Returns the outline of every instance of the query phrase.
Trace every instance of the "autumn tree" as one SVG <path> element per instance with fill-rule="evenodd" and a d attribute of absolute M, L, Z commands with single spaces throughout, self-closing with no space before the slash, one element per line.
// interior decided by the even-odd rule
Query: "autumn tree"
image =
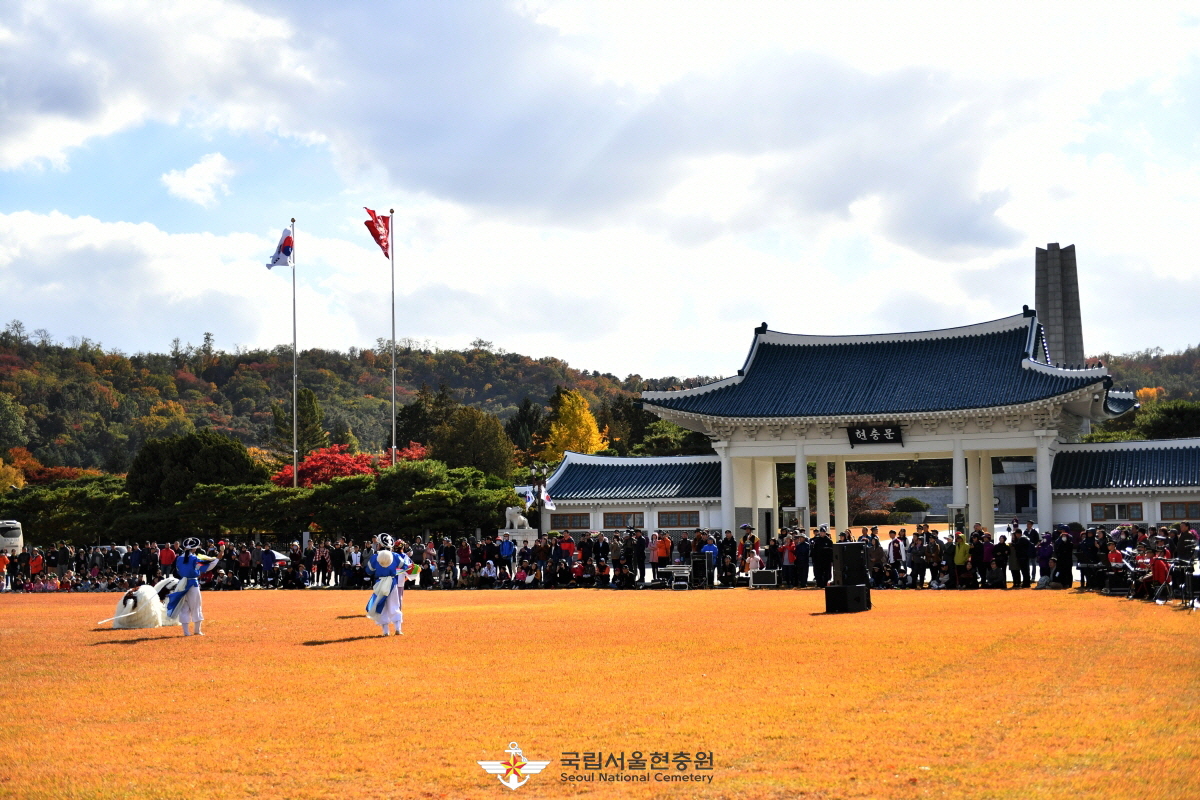
<path fill-rule="evenodd" d="M 6 464 L 3 459 L 0 459 L 0 495 L 13 489 L 19 489 L 25 485 L 25 475 L 19 467 L 10 464 Z"/>
<path fill-rule="evenodd" d="M 852 521 L 860 513 L 867 510 L 888 509 L 890 496 L 888 484 L 878 480 L 868 474 L 855 472 L 846 472 L 847 495 L 849 516 Z"/>
<path fill-rule="evenodd" d="M 541 451 L 541 458 L 547 461 L 557 462 L 561 460 L 565 451 L 571 451 L 586 454 L 590 454 L 607 447 L 607 440 L 599 430 L 595 418 L 582 394 L 573 390 L 561 392 L 557 399 L 557 413 Z"/>
<path fill-rule="evenodd" d="M 337 444 L 317 449 L 307 455 L 299 465 L 298 486 L 307 488 L 317 484 L 330 483 L 334 478 L 356 475 L 374 475 L 376 471 L 376 462 L 370 455 L 351 453 L 345 445 Z M 292 465 L 288 464 L 270 478 L 276 486 L 288 487 L 293 485 Z"/>

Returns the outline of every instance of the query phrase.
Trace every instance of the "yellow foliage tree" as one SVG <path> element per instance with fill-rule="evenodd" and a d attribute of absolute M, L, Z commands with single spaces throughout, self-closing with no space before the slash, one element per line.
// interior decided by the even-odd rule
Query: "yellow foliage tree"
<path fill-rule="evenodd" d="M 0 494 L 4 494 L 12 488 L 22 488 L 25 484 L 25 477 L 23 472 L 19 467 L 8 465 L 0 458 Z"/>
<path fill-rule="evenodd" d="M 1151 405 L 1161 400 L 1165 394 L 1165 389 L 1162 387 L 1147 387 L 1136 390 L 1136 396 L 1139 403 L 1143 406 Z"/>
<path fill-rule="evenodd" d="M 540 456 L 543 460 L 555 462 L 561 460 L 564 452 L 568 450 L 586 454 L 590 454 L 607 447 L 607 439 L 601 432 L 585 398 L 578 392 L 573 390 L 562 393 L 556 419 L 551 423 L 548 436 L 541 451 Z"/>

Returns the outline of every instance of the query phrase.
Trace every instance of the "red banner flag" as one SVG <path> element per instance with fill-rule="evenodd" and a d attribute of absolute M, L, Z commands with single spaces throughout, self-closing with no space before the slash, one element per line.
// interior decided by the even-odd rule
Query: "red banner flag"
<path fill-rule="evenodd" d="M 371 219 L 364 222 L 372 237 L 379 246 L 385 256 L 390 258 L 390 253 L 389 249 L 390 241 L 389 231 L 390 227 L 390 217 L 385 215 L 377 215 L 375 211 L 365 208 Z"/>

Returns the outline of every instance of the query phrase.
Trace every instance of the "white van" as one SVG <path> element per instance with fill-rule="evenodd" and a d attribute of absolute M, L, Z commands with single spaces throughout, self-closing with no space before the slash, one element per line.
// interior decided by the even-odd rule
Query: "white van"
<path fill-rule="evenodd" d="M 23 531 L 21 523 L 13 520 L 0 520 L 0 549 L 11 555 L 15 552 L 19 553 L 23 546 Z"/>

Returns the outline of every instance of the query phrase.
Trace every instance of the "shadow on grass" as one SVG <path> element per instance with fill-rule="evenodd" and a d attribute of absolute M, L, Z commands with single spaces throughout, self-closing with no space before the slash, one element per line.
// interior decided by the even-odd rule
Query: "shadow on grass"
<path fill-rule="evenodd" d="M 379 635 L 364 635 L 362 636 L 357 636 L 331 640 L 312 640 L 303 642 L 302 646 L 318 646 L 357 641 L 362 640 L 384 638 Z"/>
<path fill-rule="evenodd" d="M 338 616 L 335 618 L 341 620 L 350 619 L 355 619 L 366 618 L 366 614 L 364 612 L 363 614 L 345 615 Z"/>
<path fill-rule="evenodd" d="M 131 639 L 122 639 L 106 640 L 92 643 L 90 646 L 110 645 L 131 645 L 151 641 L 167 640 L 182 637 L 176 636 L 157 636 L 155 637 L 143 637 Z"/>

